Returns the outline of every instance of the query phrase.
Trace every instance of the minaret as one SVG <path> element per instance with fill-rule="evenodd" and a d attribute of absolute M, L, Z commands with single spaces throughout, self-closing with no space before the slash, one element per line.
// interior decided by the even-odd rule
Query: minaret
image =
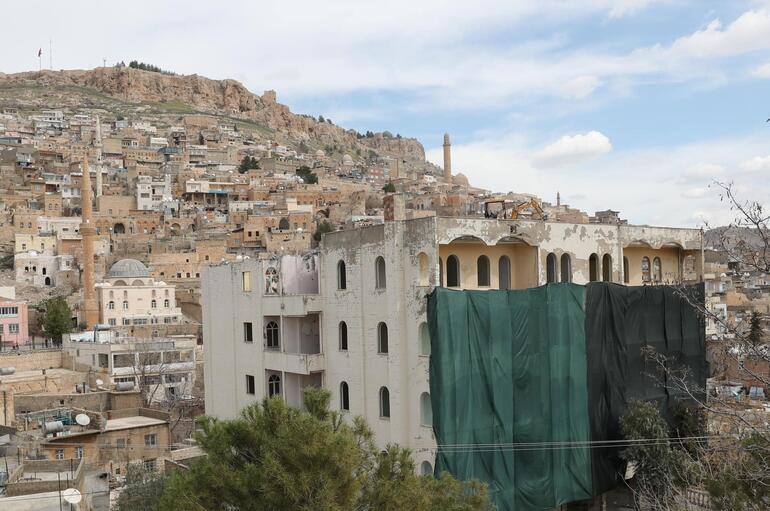
<path fill-rule="evenodd" d="M 557 207 L 559 207 L 561 205 L 560 194 L 557 190 L 556 203 Z"/>
<path fill-rule="evenodd" d="M 80 231 L 82 240 L 83 274 L 82 284 L 83 290 L 83 314 L 81 319 L 86 325 L 86 329 L 91 329 L 98 323 L 99 315 L 95 292 L 94 261 L 94 237 L 97 231 L 93 225 L 92 210 L 92 194 L 89 167 L 87 157 L 83 163 L 83 169 L 81 181 L 81 212 L 82 220 Z"/>
<path fill-rule="evenodd" d="M 98 199 L 102 194 L 102 175 L 103 151 L 101 127 L 99 115 L 96 119 L 96 131 L 94 141 L 94 145 L 97 150 L 96 178 L 95 185 L 96 186 L 95 195 Z"/>
<path fill-rule="evenodd" d="M 451 166 L 451 146 L 449 134 L 445 132 L 444 139 L 443 147 L 444 165 L 444 179 L 446 182 L 451 184 L 452 179 Z"/>

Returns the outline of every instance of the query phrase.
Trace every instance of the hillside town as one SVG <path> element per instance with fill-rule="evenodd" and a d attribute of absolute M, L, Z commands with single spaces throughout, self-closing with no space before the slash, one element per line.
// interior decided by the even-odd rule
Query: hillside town
<path fill-rule="evenodd" d="M 284 124 L 262 125 L 235 110 L 212 105 L 175 113 L 165 100 L 143 110 L 141 102 L 95 85 L 93 90 L 132 105 L 130 109 L 83 101 L 74 102 L 5 91 L 0 95 L 0 385 L 2 396 L 0 431 L 0 509 L 23 509 L 23 496 L 52 507 L 58 504 L 62 487 L 76 488 L 84 498 L 79 509 L 107 509 L 125 485 L 129 465 L 138 463 L 158 473 L 183 471 L 206 454 L 196 442 L 196 419 L 204 415 L 233 420 L 243 408 L 273 396 L 302 410 L 307 387 L 328 389 L 331 409 L 366 419 L 379 450 L 395 443 L 409 449 L 419 475 L 437 474 L 439 444 L 433 422 L 439 411 L 430 393 L 434 387 L 431 350 L 441 331 L 431 331 L 437 288 L 466 291 L 527 290 L 552 283 L 608 283 L 659 288 L 705 284 L 706 338 L 710 346 L 734 338 L 736 325 L 748 325 L 754 312 L 770 315 L 770 275 L 735 262 L 699 228 L 640 226 L 611 209 L 587 212 L 562 203 L 558 188 L 547 198 L 518 190 L 488 190 L 472 185 L 469 169 L 453 168 L 451 134 L 443 135 L 443 162 L 428 163 L 421 145 L 398 134 L 346 131 L 323 119 L 283 112 Z M 739 367 L 728 364 L 708 375 L 712 392 L 736 390 L 736 406 L 767 415 L 770 388 L 740 372 L 745 362 L 767 377 L 770 365 L 747 354 Z M 143 80 L 156 80 L 153 72 L 116 66 L 93 71 L 100 76 L 129 74 Z M 52 80 L 52 72 L 0 79 L 18 88 L 26 80 Z M 260 104 L 278 105 L 275 91 L 257 97 Z M 168 82 L 187 78 L 162 76 Z"/>

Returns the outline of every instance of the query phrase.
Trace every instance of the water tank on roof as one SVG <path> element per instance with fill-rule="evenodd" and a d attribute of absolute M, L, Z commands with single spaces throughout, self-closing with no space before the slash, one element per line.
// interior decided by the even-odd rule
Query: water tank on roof
<path fill-rule="evenodd" d="M 115 390 L 119 392 L 134 390 L 134 383 L 132 382 L 118 382 L 115 386 Z"/>
<path fill-rule="evenodd" d="M 44 435 L 60 432 L 64 431 L 64 426 L 62 421 L 53 421 L 44 423 L 43 427 L 43 431 Z"/>
<path fill-rule="evenodd" d="M 16 371 L 15 367 L 0 367 L 0 376 L 5 376 L 14 374 Z"/>

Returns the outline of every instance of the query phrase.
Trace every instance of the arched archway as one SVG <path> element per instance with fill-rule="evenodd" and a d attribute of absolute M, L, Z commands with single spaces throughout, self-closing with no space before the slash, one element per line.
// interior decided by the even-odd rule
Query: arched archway
<path fill-rule="evenodd" d="M 592 253 L 589 258 L 589 281 L 594 282 L 598 281 L 599 277 L 599 261 L 597 253 Z"/>
<path fill-rule="evenodd" d="M 288 219 L 284 217 L 280 219 L 279 224 L 278 226 L 279 230 L 289 230 L 290 228 L 290 224 Z"/>
<path fill-rule="evenodd" d="M 602 280 L 606 282 L 612 282 L 612 257 L 608 254 L 604 254 L 602 261 Z"/>
<path fill-rule="evenodd" d="M 557 282 L 557 259 L 555 253 L 548 253 L 546 260 L 546 283 L 553 283 Z"/>
<path fill-rule="evenodd" d="M 458 257 L 453 254 L 447 258 L 447 272 L 446 283 L 447 287 L 460 287 L 460 265 Z"/>
<path fill-rule="evenodd" d="M 510 258 L 505 255 L 500 257 L 498 264 L 498 271 L 499 289 L 503 290 L 507 290 L 511 288 L 511 265 Z"/>
<path fill-rule="evenodd" d="M 46 277 L 44 281 L 45 286 L 51 286 L 52 284 L 51 278 L 50 277 Z"/>
<path fill-rule="evenodd" d="M 125 234 L 126 230 L 125 225 L 122 223 L 118 222 L 113 226 L 113 230 L 114 234 Z"/>
<path fill-rule="evenodd" d="M 568 283 L 572 282 L 572 275 L 571 258 L 569 254 L 565 253 L 561 257 L 561 264 L 560 281 L 564 283 Z"/>

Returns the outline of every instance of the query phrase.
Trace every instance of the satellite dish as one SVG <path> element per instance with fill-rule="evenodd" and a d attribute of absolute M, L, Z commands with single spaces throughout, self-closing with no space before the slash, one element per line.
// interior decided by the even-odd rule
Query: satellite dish
<path fill-rule="evenodd" d="M 96 379 L 95 382 L 97 386 L 102 386 L 104 384 L 103 380 L 99 379 Z"/>
<path fill-rule="evenodd" d="M 82 500 L 82 496 L 79 490 L 72 488 L 67 488 L 61 492 L 62 498 L 67 502 L 71 504 L 78 504 Z"/>
<path fill-rule="evenodd" d="M 80 414 L 76 415 L 75 420 L 79 425 L 83 426 L 87 426 L 89 425 L 91 420 L 89 416 L 85 414 Z"/>

